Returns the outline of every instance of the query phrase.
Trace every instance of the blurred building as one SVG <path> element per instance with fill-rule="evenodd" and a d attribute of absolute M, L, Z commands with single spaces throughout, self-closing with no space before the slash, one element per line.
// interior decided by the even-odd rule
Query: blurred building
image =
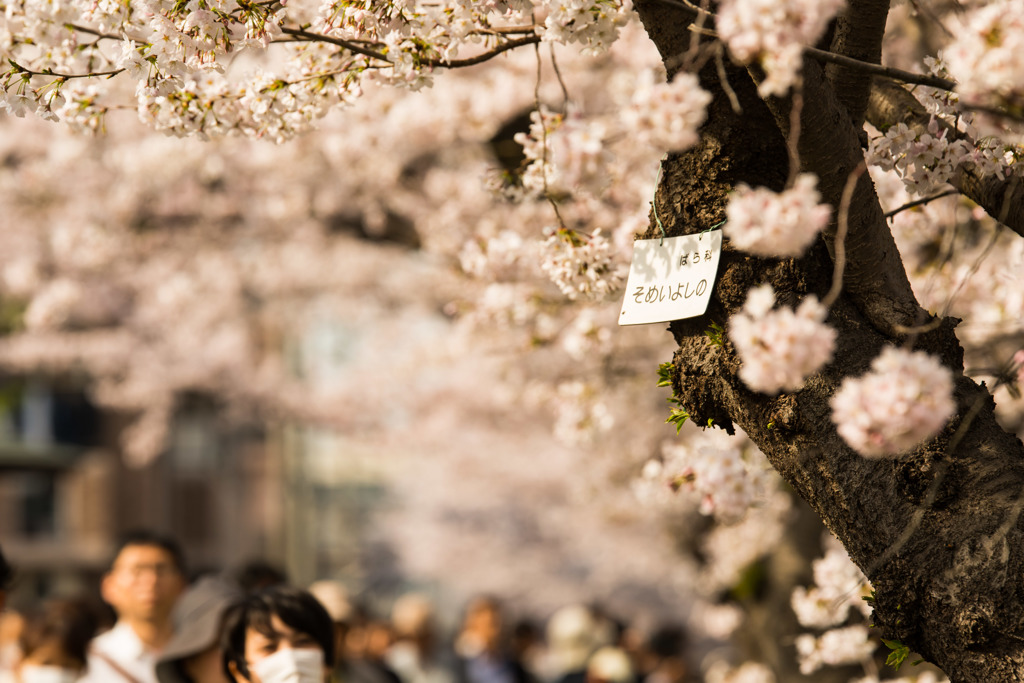
<path fill-rule="evenodd" d="M 194 396 L 178 407 L 166 453 L 142 468 L 130 467 L 120 453 L 119 438 L 129 422 L 124 415 L 95 408 L 81 387 L 60 379 L 0 377 L 0 545 L 19 572 L 13 598 L 31 599 L 41 595 L 94 593 L 118 538 L 127 530 L 148 528 L 172 535 L 182 543 L 192 573 L 235 569 L 256 559 L 280 568 L 297 584 L 323 577 L 339 578 L 372 590 L 390 590 L 398 581 L 388 547 L 369 538 L 375 512 L 387 500 L 384 474 L 367 464 L 376 460 L 371 453 L 351 453 L 341 437 L 316 430 L 293 427 L 269 428 L 226 422 L 209 399 Z M 368 576 L 388 586 L 369 586 Z"/>
<path fill-rule="evenodd" d="M 39 378 L 7 378 L 0 382 L 0 544 L 19 572 L 15 594 L 36 595 L 93 590 L 119 537 L 126 530 L 144 527 L 171 534 L 183 543 L 192 569 L 229 567 L 251 557 L 264 557 L 278 526 L 273 501 L 279 499 L 262 433 L 251 428 L 227 429 L 216 420 L 214 409 L 198 399 L 181 409 L 175 419 L 168 452 L 145 468 L 127 467 L 117 444 L 127 421 L 121 414 L 96 409 L 81 388 L 69 382 Z"/>

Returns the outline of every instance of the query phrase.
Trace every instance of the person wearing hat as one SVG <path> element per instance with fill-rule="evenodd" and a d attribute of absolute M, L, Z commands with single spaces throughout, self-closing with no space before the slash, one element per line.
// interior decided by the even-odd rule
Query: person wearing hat
<path fill-rule="evenodd" d="M 241 589 L 233 583 L 221 577 L 211 575 L 199 578 L 179 599 L 172 614 L 174 634 L 163 650 L 157 662 L 156 673 L 159 683 L 230 683 L 223 671 L 220 637 L 225 613 L 232 605 L 243 597 Z"/>

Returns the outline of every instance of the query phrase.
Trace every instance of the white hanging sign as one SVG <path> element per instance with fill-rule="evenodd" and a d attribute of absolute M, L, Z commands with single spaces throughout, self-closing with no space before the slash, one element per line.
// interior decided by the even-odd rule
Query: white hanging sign
<path fill-rule="evenodd" d="M 628 325 L 665 322 L 703 315 L 707 308 L 715 281 L 722 248 L 722 231 L 718 229 L 697 234 L 675 237 L 638 240 L 634 242 L 633 252 L 619 324 Z"/>

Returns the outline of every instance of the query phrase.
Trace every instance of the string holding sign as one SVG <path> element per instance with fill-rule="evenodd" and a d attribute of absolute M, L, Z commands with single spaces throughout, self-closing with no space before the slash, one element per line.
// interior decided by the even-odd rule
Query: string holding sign
<path fill-rule="evenodd" d="M 717 273 L 722 247 L 722 221 L 695 235 L 668 237 L 659 216 L 656 198 L 652 205 L 656 224 L 661 234 L 660 238 L 634 241 L 633 252 L 619 324 L 626 325 L 665 322 L 703 315 L 707 308 Z M 660 185 L 663 167 L 660 163 L 655 188 Z"/>
<path fill-rule="evenodd" d="M 707 308 L 715 281 L 722 248 L 722 230 L 713 228 L 697 234 L 635 241 L 619 324 L 626 325 L 665 322 L 703 315 Z"/>

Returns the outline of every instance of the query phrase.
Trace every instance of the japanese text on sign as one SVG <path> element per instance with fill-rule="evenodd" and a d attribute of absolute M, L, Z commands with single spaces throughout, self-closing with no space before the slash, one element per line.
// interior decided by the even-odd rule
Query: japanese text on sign
<path fill-rule="evenodd" d="M 663 322 L 702 315 L 706 310 L 714 284 L 721 253 L 722 237 L 721 229 L 693 235 L 636 241 L 619 323 L 625 325 Z"/>

